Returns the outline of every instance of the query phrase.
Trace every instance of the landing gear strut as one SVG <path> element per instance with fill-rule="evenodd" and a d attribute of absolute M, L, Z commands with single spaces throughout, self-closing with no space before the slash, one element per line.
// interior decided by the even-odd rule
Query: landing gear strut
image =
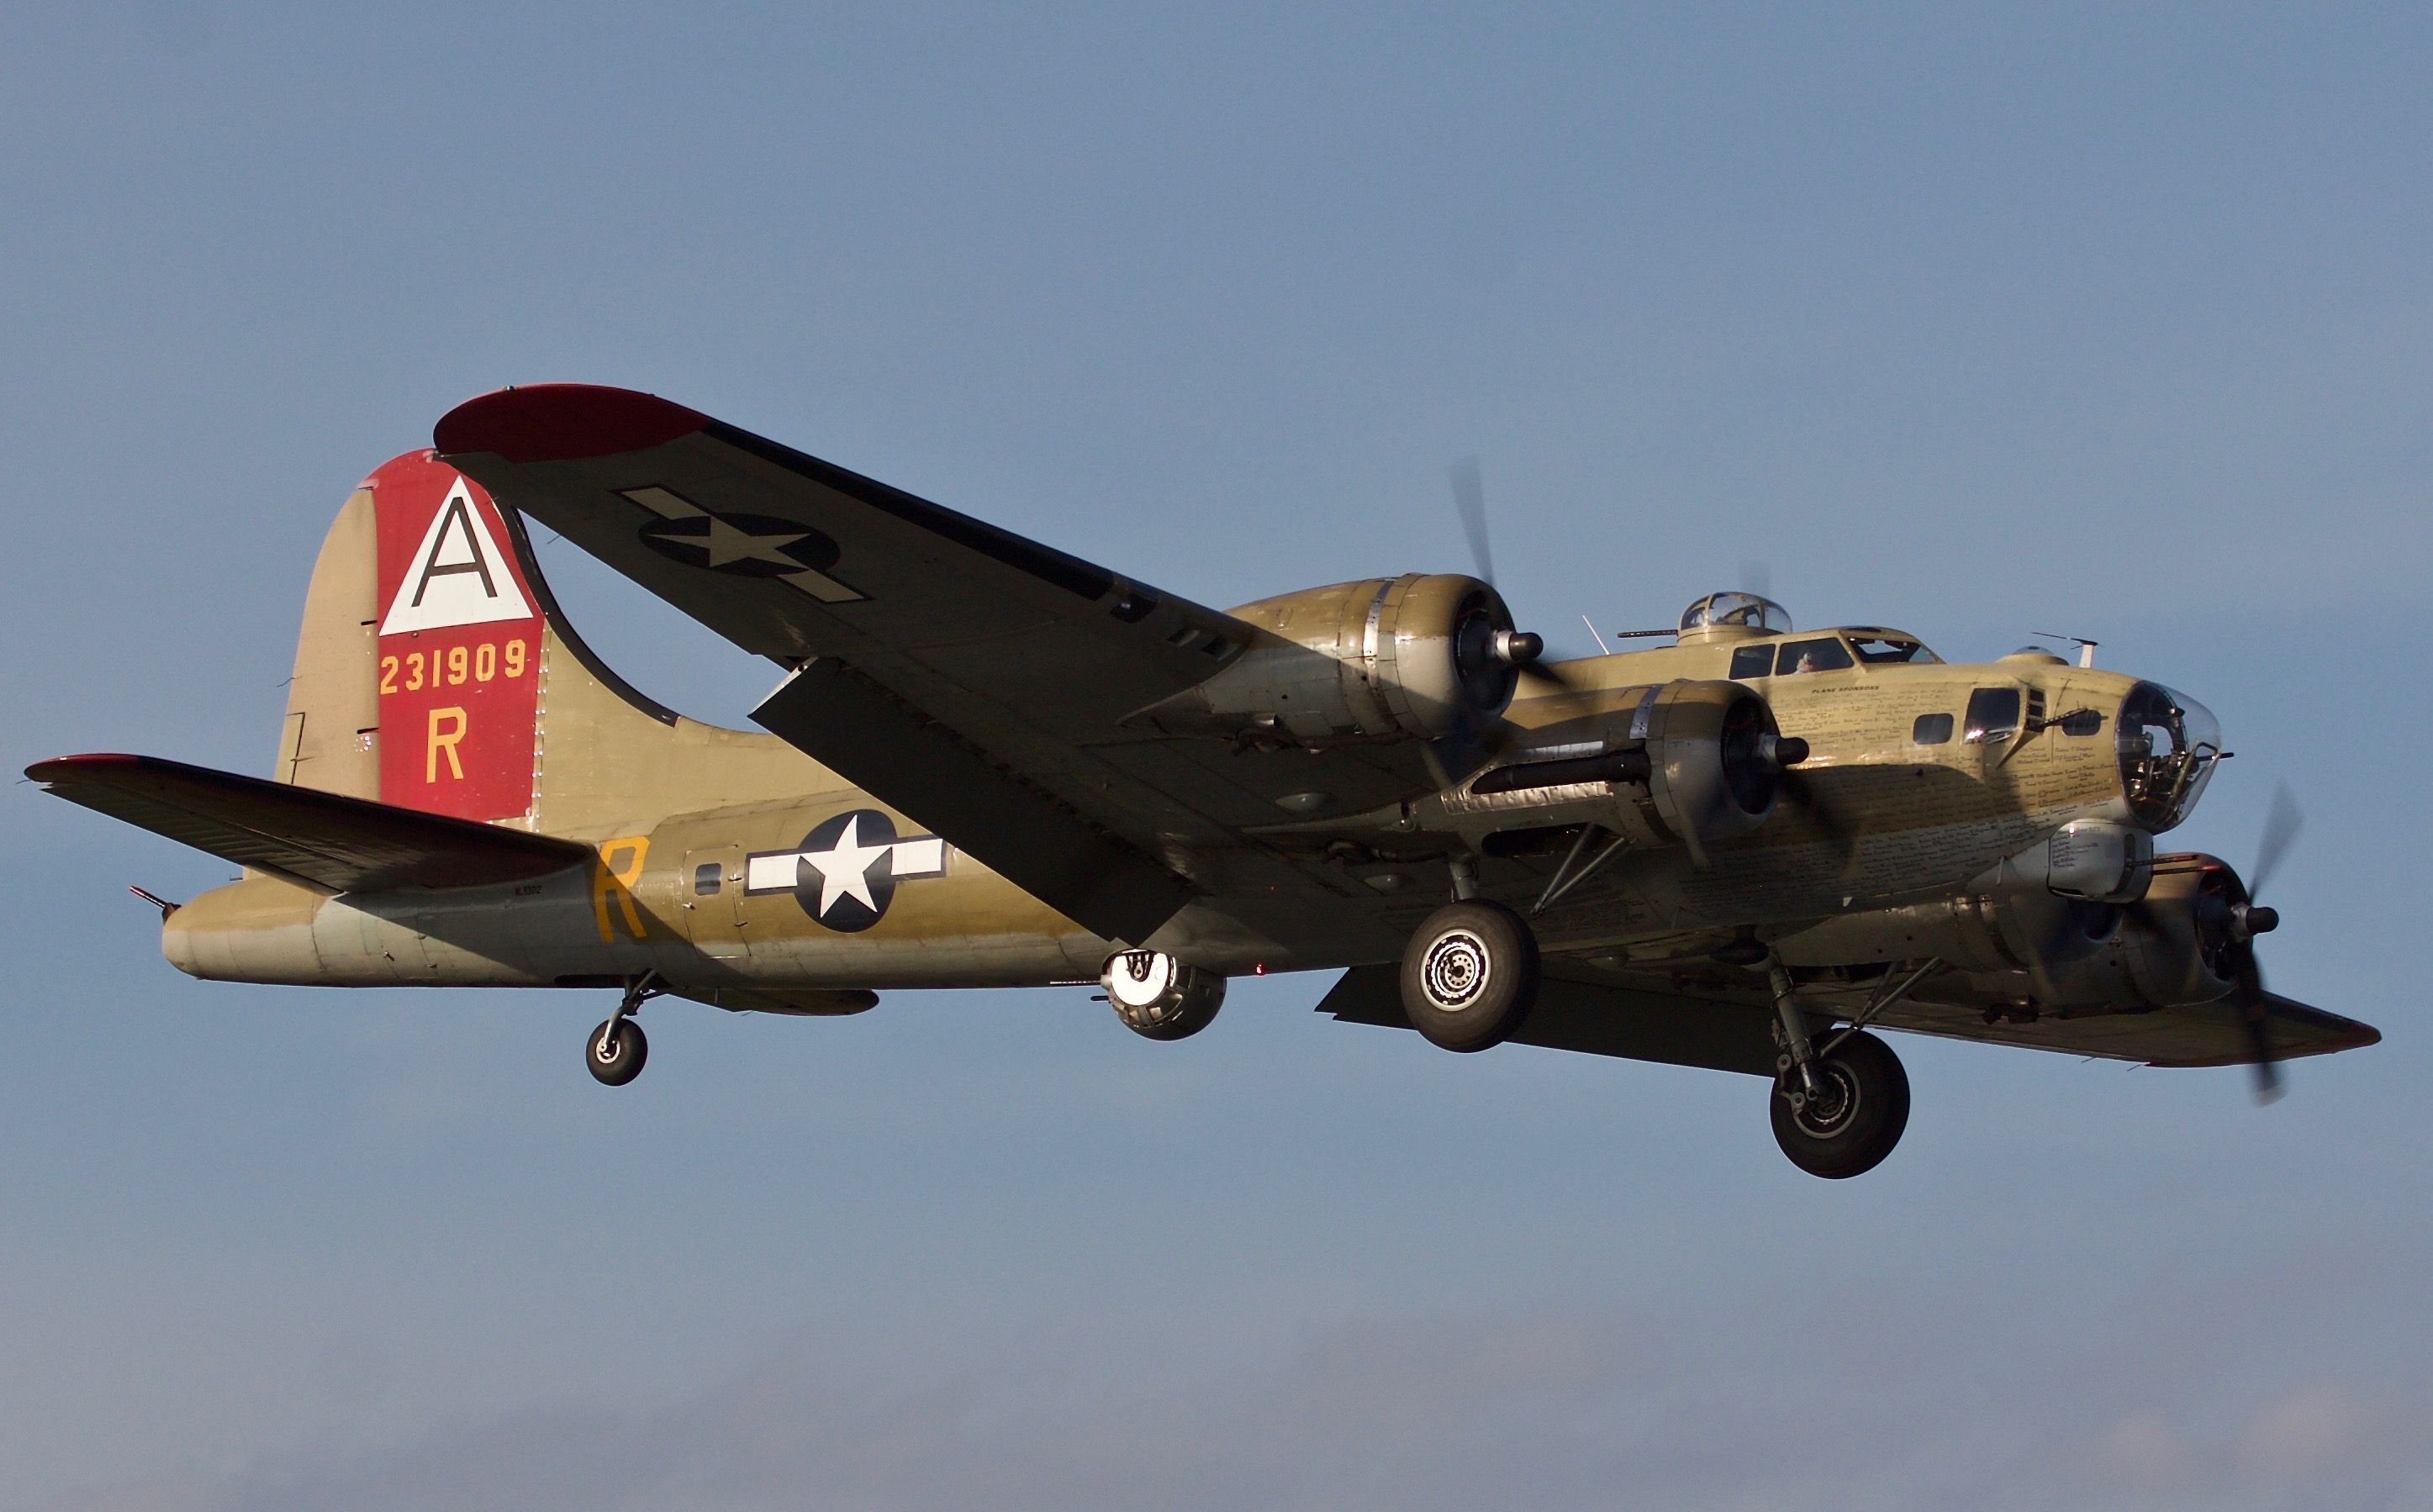
<path fill-rule="evenodd" d="M 1833 1180 L 1854 1177 L 1873 1168 L 1889 1155 L 1903 1132 L 1910 1111 L 1910 1091 L 1905 1072 L 1892 1050 L 1880 1040 L 1863 1031 L 1847 1034 L 1834 1049 L 1811 1062 L 1814 1091 L 1778 1080 L 1770 1099 L 1771 1124 L 1778 1144 L 1795 1164 L 1812 1175 Z"/>
<path fill-rule="evenodd" d="M 1792 1163 L 1812 1175 L 1836 1181 L 1863 1174 L 1887 1158 L 1904 1131 L 1910 1109 L 1910 1091 L 1905 1072 L 1892 1050 L 1880 1039 L 1854 1028 L 1829 1037 L 1822 1046 L 1814 1043 L 1789 973 L 1778 960 L 1769 960 L 1769 975 L 1778 1006 L 1777 1044 L 1781 1046 L 1770 1099 L 1771 1125 L 1779 1146 Z"/>
<path fill-rule="evenodd" d="M 629 985 L 616 1011 L 592 1032 L 587 1050 L 587 1064 L 593 1078 L 604 1085 L 622 1086 L 634 1080 L 643 1070 L 648 1051 L 647 1040 L 639 1026 L 631 1017 L 648 998 L 662 994 L 667 989 L 658 985 L 655 971 L 646 973 Z"/>

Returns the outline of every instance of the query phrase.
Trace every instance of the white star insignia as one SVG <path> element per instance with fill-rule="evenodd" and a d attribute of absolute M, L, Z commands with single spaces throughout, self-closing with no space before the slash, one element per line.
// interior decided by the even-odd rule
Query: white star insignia
<path fill-rule="evenodd" d="M 875 913 L 878 908 L 869 885 L 868 872 L 878 858 L 891 852 L 892 844 L 862 845 L 859 834 L 859 815 L 851 817 L 833 847 L 826 852 L 802 852 L 799 858 L 818 870 L 823 880 L 818 912 L 824 917 L 841 897 L 851 897 Z"/>
<path fill-rule="evenodd" d="M 721 517 L 711 515 L 706 537 L 700 542 L 706 554 L 706 566 L 713 569 L 746 560 L 763 561 L 793 570 L 800 570 L 804 565 L 785 553 L 783 548 L 804 539 L 808 532 L 757 535 L 739 529 Z"/>

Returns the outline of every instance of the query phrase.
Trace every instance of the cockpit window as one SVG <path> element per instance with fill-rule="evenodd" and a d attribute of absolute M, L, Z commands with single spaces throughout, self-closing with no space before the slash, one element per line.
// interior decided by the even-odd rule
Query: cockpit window
<path fill-rule="evenodd" d="M 1734 679 L 1743 680 L 1771 675 L 1776 649 L 1771 643 L 1739 647 L 1735 649 L 1730 665 L 1729 676 Z"/>
<path fill-rule="evenodd" d="M 1784 642 L 1778 649 L 1776 664 L 1777 676 L 1846 669 L 1854 664 L 1851 655 L 1837 637 Z"/>
<path fill-rule="evenodd" d="M 2017 688 L 1981 688 L 1972 692 L 1966 708 L 1965 739 L 1965 743 L 1993 743 L 2008 739 L 2018 732 L 2021 700 Z"/>
<path fill-rule="evenodd" d="M 1850 640 L 1860 661 L 1866 664 L 1907 663 L 1939 664 L 1940 658 L 1917 641 L 1886 636 L 1853 635 Z"/>
<path fill-rule="evenodd" d="M 2140 682 L 2124 698 L 2115 733 L 2125 793 L 2135 819 L 2159 832 L 2178 824 L 2194 807 L 2221 755 L 2218 723 L 2202 705 L 2159 684 Z"/>

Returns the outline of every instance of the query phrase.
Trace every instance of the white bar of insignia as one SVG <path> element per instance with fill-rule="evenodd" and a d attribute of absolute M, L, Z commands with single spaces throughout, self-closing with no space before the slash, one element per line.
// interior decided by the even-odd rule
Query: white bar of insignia
<path fill-rule="evenodd" d="M 896 878 L 942 875 L 944 869 L 944 843 L 938 836 L 896 841 L 893 847 L 891 873 Z"/>
<path fill-rule="evenodd" d="M 800 853 L 790 853 L 753 855 L 747 859 L 746 891 L 791 890 L 797 883 Z"/>
<path fill-rule="evenodd" d="M 662 487 L 650 486 L 620 491 L 621 495 L 638 504 L 666 518 L 673 519 L 699 517 L 705 512 L 688 501 Z"/>
<path fill-rule="evenodd" d="M 781 579 L 822 603 L 836 603 L 863 601 L 865 595 L 817 570 L 808 569 L 783 575 Z"/>

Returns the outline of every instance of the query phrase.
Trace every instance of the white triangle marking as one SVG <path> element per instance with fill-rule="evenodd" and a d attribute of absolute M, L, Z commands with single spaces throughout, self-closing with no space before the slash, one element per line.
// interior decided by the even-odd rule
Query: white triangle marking
<path fill-rule="evenodd" d="M 454 626 L 529 619 L 534 613 L 516 583 L 507 555 L 470 496 L 466 481 L 459 476 L 432 519 L 381 625 L 381 636 Z"/>

